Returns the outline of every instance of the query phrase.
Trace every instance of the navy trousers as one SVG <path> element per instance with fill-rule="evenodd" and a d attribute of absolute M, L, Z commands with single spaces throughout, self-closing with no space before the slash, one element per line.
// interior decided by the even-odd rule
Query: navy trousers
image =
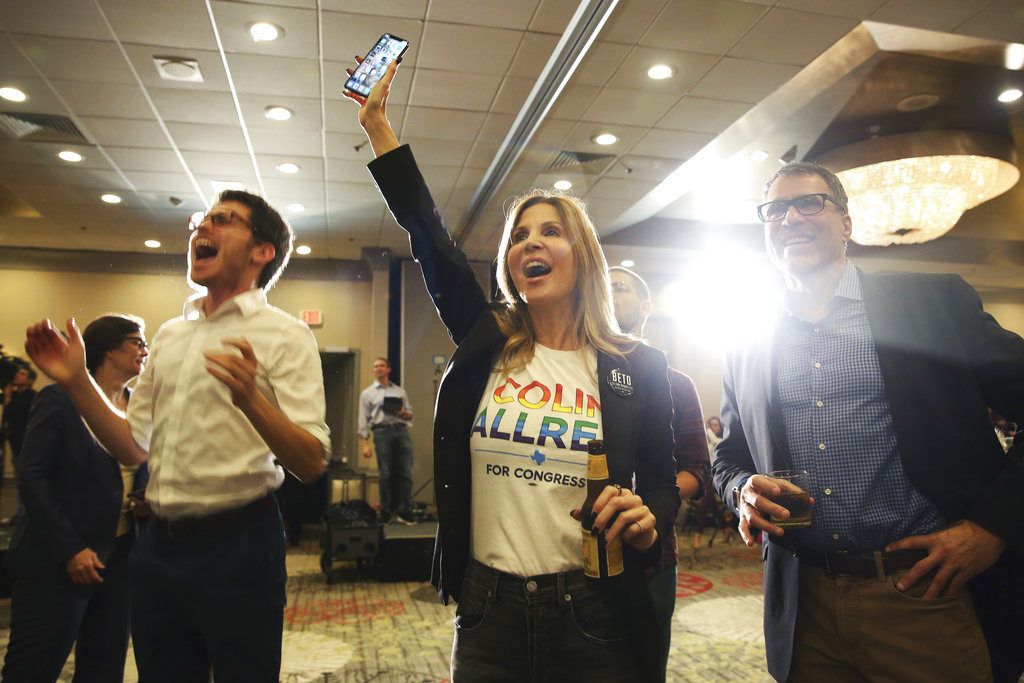
<path fill-rule="evenodd" d="M 49 576 L 19 577 L 14 581 L 11 608 L 11 632 L 1 679 L 15 683 L 51 683 L 57 679 L 73 647 L 75 651 L 74 681 L 78 683 L 118 683 L 122 682 L 129 632 L 129 592 L 128 555 L 132 537 L 129 533 L 116 541 L 112 552 L 100 573 L 104 581 L 98 584 L 80 585 L 72 583 L 62 567 Z"/>
<path fill-rule="evenodd" d="M 131 553 L 133 643 L 141 683 L 208 683 L 211 671 L 217 683 L 267 683 L 279 681 L 286 576 L 285 563 L 285 538 L 277 503 L 267 505 L 230 524 L 217 524 L 176 535 L 158 522 L 147 523 Z"/>

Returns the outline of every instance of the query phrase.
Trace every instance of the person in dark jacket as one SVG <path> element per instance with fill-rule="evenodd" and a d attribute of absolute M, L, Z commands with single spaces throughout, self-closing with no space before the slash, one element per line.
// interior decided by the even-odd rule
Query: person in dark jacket
<path fill-rule="evenodd" d="M 55 681 L 75 646 L 75 681 L 122 681 L 129 631 L 129 597 L 128 552 L 135 530 L 128 493 L 144 490 L 147 474 L 146 467 L 124 468 L 103 448 L 86 427 L 67 393 L 56 384 L 43 388 L 33 404 L 17 471 L 19 493 L 26 510 L 15 529 L 7 562 L 14 579 L 11 608 L 11 632 L 2 672 L 3 681 Z M 148 353 L 142 320 L 124 315 L 107 315 L 94 320 L 83 332 L 88 368 L 95 382 L 114 405 L 124 409 L 129 399 L 127 383 L 141 372 Z"/>
<path fill-rule="evenodd" d="M 669 535 L 680 501 L 675 481 L 671 398 L 664 354 L 619 332 L 612 313 L 607 266 L 594 228 L 579 200 L 538 190 L 519 197 L 509 211 L 498 254 L 499 301 L 489 303 L 466 258 L 447 233 L 408 146 L 400 146 L 386 118 L 386 99 L 395 71 L 394 64 L 366 99 L 348 92 L 360 105 L 359 118 L 377 158 L 368 167 L 397 221 L 410 235 L 413 255 L 421 267 L 427 289 L 457 348 L 439 388 L 434 427 L 435 491 L 439 518 L 432 581 L 443 601 L 458 600 L 452 663 L 453 681 L 601 680 L 606 681 L 662 680 L 665 675 L 652 605 L 643 571 L 661 558 L 662 539 Z M 593 438 L 605 441 L 610 482 L 597 500 L 594 532 L 623 541 L 624 575 L 596 589 L 583 580 L 582 531 L 577 513 L 586 495 L 586 448 Z"/>

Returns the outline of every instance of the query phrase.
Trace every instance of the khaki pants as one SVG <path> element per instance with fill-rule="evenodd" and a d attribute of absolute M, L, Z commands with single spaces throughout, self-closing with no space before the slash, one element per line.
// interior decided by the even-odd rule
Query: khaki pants
<path fill-rule="evenodd" d="M 904 570 L 883 578 L 830 577 L 823 570 L 805 565 L 800 568 L 800 591 L 790 683 L 890 682 L 895 683 L 967 683 L 992 681 L 987 649 L 969 593 L 965 589 L 958 596 L 922 599 L 933 576 L 925 576 L 905 594 L 894 586 Z"/>

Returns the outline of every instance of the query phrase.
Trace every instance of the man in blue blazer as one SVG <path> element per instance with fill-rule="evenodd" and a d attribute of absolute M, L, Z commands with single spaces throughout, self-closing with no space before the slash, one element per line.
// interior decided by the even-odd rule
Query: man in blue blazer
<path fill-rule="evenodd" d="M 1024 467 L 1002 453 L 988 419 L 987 406 L 1017 422 L 1024 421 L 1024 339 L 1001 328 L 982 308 L 977 293 L 959 277 L 948 275 L 867 275 L 846 260 L 846 245 L 853 229 L 845 192 L 835 175 L 814 163 L 789 163 L 767 182 L 764 204 L 758 207 L 769 255 L 785 278 L 784 304 L 774 326 L 755 343 L 729 355 L 725 367 L 722 418 L 726 434 L 714 453 L 713 472 L 718 493 L 738 510 L 740 533 L 749 545 L 758 531 L 765 533 L 765 636 L 769 672 L 779 681 L 946 680 L 991 681 L 990 661 L 977 616 L 988 617 L 983 591 L 976 591 L 978 611 L 966 586 L 976 589 L 993 576 L 1020 591 L 1020 577 L 1005 579 L 1024 542 Z M 813 520 L 809 529 L 780 528 L 770 517 L 785 519 L 789 513 L 771 499 L 781 490 L 767 472 L 792 468 L 810 471 Z M 1003 606 L 1019 612 L 1018 601 Z"/>

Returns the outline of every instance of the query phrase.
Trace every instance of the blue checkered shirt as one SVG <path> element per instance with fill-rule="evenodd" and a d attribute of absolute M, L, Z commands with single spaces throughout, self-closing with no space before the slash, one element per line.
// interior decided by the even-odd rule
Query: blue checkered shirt
<path fill-rule="evenodd" d="M 829 304 L 827 317 L 812 324 L 785 311 L 775 334 L 778 392 L 792 467 L 811 472 L 811 494 L 815 500 L 811 528 L 787 533 L 800 547 L 827 550 L 874 551 L 904 536 L 934 532 L 947 525 L 937 510 L 908 480 L 900 462 L 891 409 L 867 317 L 857 270 L 849 262 Z"/>

